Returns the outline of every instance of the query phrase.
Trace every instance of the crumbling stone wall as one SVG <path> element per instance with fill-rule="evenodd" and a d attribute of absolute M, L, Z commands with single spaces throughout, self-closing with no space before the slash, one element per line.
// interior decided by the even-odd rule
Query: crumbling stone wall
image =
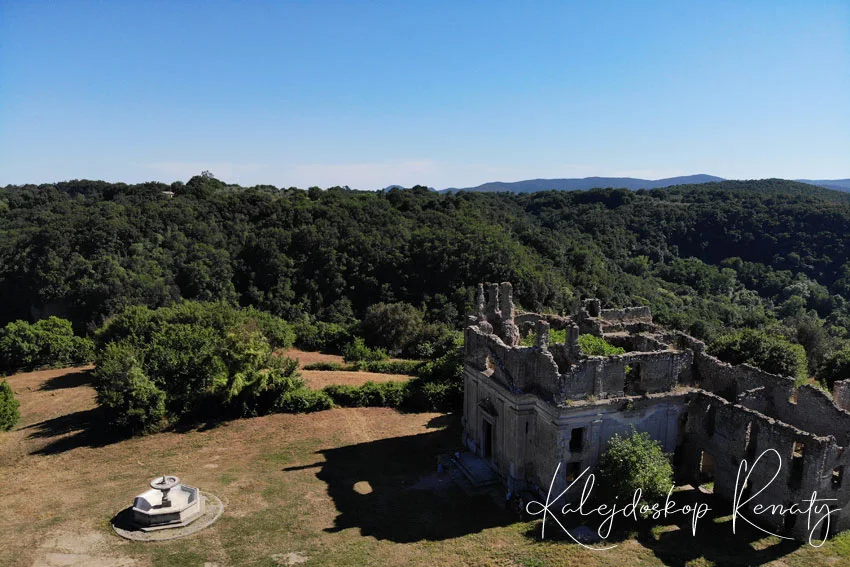
<path fill-rule="evenodd" d="M 840 381 L 836 381 L 833 386 L 833 398 L 835 403 L 838 407 L 846 410 L 850 410 L 850 379 Z"/>
<path fill-rule="evenodd" d="M 845 468 L 850 473 L 850 418 L 850 380 L 835 384 L 835 402 L 824 392 L 809 385 L 795 389 L 793 378 L 774 375 L 748 365 L 730 365 L 706 353 L 705 343 L 680 332 L 664 331 L 653 324 L 648 309 L 601 310 L 598 300 L 588 300 L 574 317 L 514 313 L 510 284 L 488 285 L 489 297 L 485 297 L 483 285 L 479 286 L 478 311 L 465 331 L 465 362 L 464 439 L 470 450 L 483 453 L 485 431 L 489 431 L 489 458 L 510 487 L 547 486 L 558 462 L 571 471 L 576 466 L 594 466 L 611 435 L 626 432 L 632 426 L 662 442 L 666 451 L 675 451 L 674 467 L 681 478 L 697 484 L 711 476 L 717 493 L 731 501 L 740 460 L 751 462 L 762 453 L 782 459 L 783 467 L 771 484 L 776 467 L 764 465 L 751 476 L 750 492 L 764 491 L 744 509 L 751 510 L 753 504 L 788 504 L 808 498 L 814 490 L 823 498 L 834 498 L 833 531 L 850 528 L 850 479 L 843 478 Z M 578 347 L 578 335 L 587 331 L 628 348 L 626 354 L 606 357 L 583 357 Z M 780 516 L 761 515 L 761 524 L 797 538 L 808 537 L 805 521 L 790 523 Z M 551 329 L 567 328 L 567 340 L 562 344 L 550 344 Z M 520 334 L 535 333 L 535 344 L 527 347 L 518 345 Z M 566 485 L 567 476 L 560 477 L 555 484 L 557 490 Z M 582 442 L 577 447 L 573 433 L 580 430 Z"/>
<path fill-rule="evenodd" d="M 652 323 L 651 309 L 647 306 L 640 306 L 636 307 L 631 307 L 616 309 L 601 309 L 601 318 L 607 322 L 612 322 L 633 321 L 631 322 L 642 321 L 648 323 Z"/>
<path fill-rule="evenodd" d="M 818 436 L 740 405 L 733 404 L 721 397 L 704 391 L 695 392 L 688 404 L 684 439 L 679 449 L 679 467 L 680 482 L 689 482 L 695 486 L 712 479 L 714 492 L 732 502 L 735 489 L 744 490 L 744 500 L 756 494 L 755 498 L 741 509 L 751 519 L 777 533 L 789 534 L 798 539 L 806 539 L 809 534 L 805 520 L 790 521 L 778 514 L 752 515 L 753 505 L 789 504 L 803 501 L 816 491 L 821 498 L 836 498 L 831 508 L 842 508 L 833 517 L 832 534 L 850 526 L 850 511 L 843 509 L 850 498 L 850 488 L 845 480 L 835 484 L 832 472 L 850 464 L 850 458 L 832 436 Z M 738 476 L 739 465 L 745 458 L 752 471 L 747 488 Z M 752 463 L 763 454 L 762 459 L 754 469 Z"/>

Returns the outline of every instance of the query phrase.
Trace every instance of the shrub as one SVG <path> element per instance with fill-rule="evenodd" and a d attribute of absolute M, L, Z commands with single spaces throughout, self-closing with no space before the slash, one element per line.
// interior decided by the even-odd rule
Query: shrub
<path fill-rule="evenodd" d="M 33 324 L 23 321 L 13 321 L 0 330 L 0 371 L 7 372 L 32 369 L 45 366 L 58 367 L 84 363 L 91 360 L 93 352 L 92 340 L 74 335 L 70 321 L 50 316 Z"/>
<path fill-rule="evenodd" d="M 384 360 L 388 358 L 386 352 L 381 349 L 371 349 L 367 347 L 364 340 L 360 337 L 355 337 L 352 341 L 343 347 L 342 354 L 345 362 L 356 362 L 358 361 L 373 362 Z"/>
<path fill-rule="evenodd" d="M 673 470 L 668 457 L 664 454 L 660 443 L 651 439 L 648 433 L 638 433 L 633 428 L 631 434 L 627 436 L 614 435 L 609 441 L 607 449 L 600 459 L 596 475 L 600 493 L 605 502 L 613 502 L 615 497 L 622 501 L 631 502 L 635 491 L 640 487 L 643 497 L 642 502 L 661 502 L 673 485 Z"/>
<path fill-rule="evenodd" d="M 106 321 L 104 325 L 95 332 L 95 339 L 98 346 L 102 348 L 107 343 L 124 338 L 131 337 L 137 342 L 147 342 L 165 323 L 201 325 L 213 329 L 220 334 L 239 327 L 246 332 L 258 331 L 263 334 L 271 346 L 278 348 L 287 348 L 293 345 L 295 334 L 294 328 L 284 320 L 271 314 L 260 311 L 252 307 L 245 309 L 238 309 L 225 302 L 182 301 L 172 306 L 153 310 L 143 306 L 132 306 Z"/>
<path fill-rule="evenodd" d="M 566 329 L 562 329 L 560 330 L 550 330 L 549 339 L 549 344 L 562 343 L 566 343 Z M 521 343 L 522 346 L 534 346 L 536 343 L 536 333 L 532 332 L 522 338 Z"/>
<path fill-rule="evenodd" d="M 818 376 L 822 383 L 831 391 L 835 382 L 850 378 L 850 347 L 847 347 L 834 353 L 825 360 L 818 371 Z"/>
<path fill-rule="evenodd" d="M 424 325 L 424 317 L 422 312 L 412 305 L 402 302 L 396 303 L 378 303 L 368 307 L 364 316 L 362 325 L 364 334 L 370 344 L 384 348 L 397 355 L 411 345 L 421 336 Z"/>
<path fill-rule="evenodd" d="M 781 336 L 769 334 L 759 330 L 747 329 L 740 332 L 721 336 L 709 346 L 708 353 L 713 355 L 726 362 L 733 364 L 749 363 L 767 372 L 784 376 L 792 376 L 802 383 L 807 377 L 807 360 L 804 348 L 798 344 L 793 344 Z"/>
<path fill-rule="evenodd" d="M 415 375 L 424 364 L 420 361 L 404 360 L 383 360 L 372 362 L 363 362 L 356 364 L 356 369 L 374 373 Z"/>
<path fill-rule="evenodd" d="M 304 366 L 304 370 L 325 371 L 339 371 L 344 369 L 343 365 L 336 362 L 314 362 L 316 363 L 311 363 Z"/>
<path fill-rule="evenodd" d="M 306 321 L 302 321 L 295 324 L 294 329 L 296 337 L 295 344 L 298 348 L 309 351 L 321 351 L 340 352 L 345 344 L 351 341 L 351 335 L 346 328 L 341 325 L 334 323 L 328 323 L 319 321 L 312 323 Z"/>
<path fill-rule="evenodd" d="M 240 310 L 223 303 L 207 304 L 185 302 L 173 307 L 154 310 L 131 308 L 111 320 L 97 333 L 98 341 L 104 343 L 95 374 L 99 402 L 112 416 L 111 424 L 136 432 L 155 430 L 171 421 L 216 415 L 221 417 L 259 415 L 285 407 L 302 407 L 306 402 L 300 398 L 281 402 L 284 395 L 304 386 L 296 373 L 297 362 L 273 355 L 272 341 L 267 334 L 282 333 L 275 341 L 286 340 L 286 326 L 274 318 L 265 318 L 249 310 Z M 271 322 L 273 331 L 263 330 L 260 320 Z"/>
<path fill-rule="evenodd" d="M 450 351 L 433 361 L 426 363 L 419 368 L 417 377 L 408 382 L 408 396 L 406 400 L 406 408 L 412 411 L 456 411 L 462 407 L 463 399 L 463 351 L 459 348 Z"/>
<path fill-rule="evenodd" d="M 337 405 L 345 407 L 388 407 L 401 408 L 407 396 L 407 382 L 382 382 L 378 383 L 370 381 L 361 386 L 335 385 L 327 386 L 323 390 Z"/>
<path fill-rule="evenodd" d="M 99 355 L 96 364 L 95 377 L 98 403 L 106 409 L 109 423 L 120 429 L 127 429 L 134 433 L 154 431 L 159 428 L 166 416 L 165 405 L 165 393 L 156 386 L 144 373 L 138 362 L 135 349 L 128 343 L 109 343 Z"/>
<path fill-rule="evenodd" d="M 20 418 L 19 407 L 19 403 L 15 398 L 13 390 L 5 379 L 0 384 L 0 431 L 7 431 L 14 427 Z"/>
<path fill-rule="evenodd" d="M 585 356 L 612 356 L 626 353 L 624 348 L 620 347 L 616 347 L 607 342 L 604 338 L 588 334 L 579 335 L 578 342 L 579 346 L 582 352 Z"/>
<path fill-rule="evenodd" d="M 319 411 L 332 408 L 334 404 L 332 399 L 324 391 L 318 390 L 313 390 L 305 387 L 301 387 L 287 392 L 276 402 L 275 408 L 279 411 L 289 413 L 305 413 Z"/>
<path fill-rule="evenodd" d="M 295 341 L 295 331 L 293 326 L 281 318 L 266 312 L 260 311 L 253 307 L 248 307 L 245 311 L 246 316 L 257 321 L 259 329 L 268 340 L 272 347 L 285 349 L 291 347 Z"/>
<path fill-rule="evenodd" d="M 449 412 L 456 411 L 462 408 L 463 396 L 463 382 L 428 382 L 420 378 L 414 378 L 408 382 L 408 394 L 405 400 L 405 409 L 412 411 L 426 411 Z"/>

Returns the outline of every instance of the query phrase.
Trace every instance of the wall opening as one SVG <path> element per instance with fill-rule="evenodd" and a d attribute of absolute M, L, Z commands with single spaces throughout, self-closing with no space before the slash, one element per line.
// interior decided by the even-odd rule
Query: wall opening
<path fill-rule="evenodd" d="M 758 433 L 758 424 L 754 422 L 750 422 L 747 426 L 745 444 L 745 457 L 750 463 L 755 458 L 756 448 L 756 441 Z"/>
<path fill-rule="evenodd" d="M 485 458 L 492 458 L 493 436 L 493 427 L 491 422 L 485 419 L 482 423 L 482 456 Z"/>
<path fill-rule="evenodd" d="M 580 453 L 584 450 L 584 446 L 585 428 L 573 428 L 571 431 L 570 443 L 569 444 L 569 449 L 571 453 Z"/>
<path fill-rule="evenodd" d="M 713 485 L 715 474 L 716 466 L 714 457 L 710 454 L 704 451 L 702 451 L 700 455 L 699 478 L 700 486 L 709 491 L 713 491 Z"/>
<path fill-rule="evenodd" d="M 632 362 L 625 366 L 624 394 L 629 395 L 641 395 L 646 392 L 641 383 L 640 363 Z"/>
<path fill-rule="evenodd" d="M 797 514 L 789 514 L 784 515 L 784 529 L 785 533 L 790 533 L 793 529 L 796 523 L 797 519 Z M 790 503 L 788 506 L 790 507 Z"/>
<path fill-rule="evenodd" d="M 790 489 L 799 488 L 802 482 L 803 472 L 803 466 L 805 446 L 803 442 L 795 441 L 793 445 L 791 464 L 790 469 L 789 481 L 788 483 Z"/>
<path fill-rule="evenodd" d="M 581 472 L 581 462 L 571 462 L 567 464 L 565 471 L 565 478 L 567 485 L 575 480 Z"/>
<path fill-rule="evenodd" d="M 714 406 L 710 406 L 706 414 L 706 425 L 705 425 L 707 436 L 711 437 L 714 435 L 716 427 L 716 409 Z"/>

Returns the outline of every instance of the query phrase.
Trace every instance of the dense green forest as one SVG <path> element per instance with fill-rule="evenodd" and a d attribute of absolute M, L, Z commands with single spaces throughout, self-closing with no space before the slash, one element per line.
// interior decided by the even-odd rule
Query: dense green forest
<path fill-rule="evenodd" d="M 70 320 L 79 334 L 91 333 L 110 316 L 132 305 L 165 307 L 180 299 L 213 300 L 254 307 L 294 323 L 324 321 L 345 328 L 380 314 L 407 313 L 398 321 L 417 326 L 394 344 L 371 344 L 403 351 L 430 329 L 436 342 L 445 328 L 458 328 L 471 307 L 475 285 L 483 281 L 512 281 L 517 302 L 525 309 L 567 311 L 583 297 L 600 297 L 604 306 L 651 305 L 657 321 L 710 341 L 732 329 L 761 328 L 804 346 L 811 373 L 849 338 L 850 256 L 845 236 L 850 228 L 850 195 L 784 180 L 731 181 L 636 192 L 620 189 L 522 194 L 474 193 L 439 194 L 421 187 L 383 192 L 233 186 L 204 174 L 185 183 L 125 185 L 94 181 L 72 181 L 46 185 L 8 186 L 0 190 L 0 323 L 56 315 Z"/>

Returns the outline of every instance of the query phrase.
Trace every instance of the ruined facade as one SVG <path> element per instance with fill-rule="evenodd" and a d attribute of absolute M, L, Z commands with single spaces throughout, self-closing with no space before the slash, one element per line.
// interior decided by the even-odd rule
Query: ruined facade
<path fill-rule="evenodd" d="M 612 435 L 635 430 L 648 433 L 671 455 L 679 483 L 697 485 L 713 480 L 713 491 L 732 502 L 740 460 L 751 462 L 768 449 L 775 449 L 783 461 L 777 477 L 770 481 L 778 466 L 776 458 L 755 470 L 744 488 L 744 499 L 757 494 L 742 512 L 758 504 L 787 506 L 809 499 L 814 491 L 818 498 L 833 498 L 830 534 L 850 528 L 850 479 L 843 478 L 850 465 L 850 411 L 850 380 L 835 384 L 835 403 L 825 392 L 808 385 L 796 388 L 792 378 L 770 374 L 748 365 L 729 365 L 706 353 L 704 343 L 680 332 L 666 331 L 653 323 L 650 308 L 602 309 L 598 300 L 586 300 L 576 315 L 515 314 L 510 283 L 502 283 L 479 287 L 478 309 L 465 330 L 464 395 L 464 442 L 470 451 L 487 460 L 510 490 L 546 491 L 560 463 L 553 490 L 559 494 L 584 467 L 594 468 Z M 757 520 L 767 528 L 802 540 L 810 536 L 805 517 L 762 513 Z M 578 345 L 579 334 L 593 334 L 627 351 L 616 356 L 583 356 Z M 550 342 L 550 330 L 565 331 L 565 342 Z M 533 334 L 534 346 L 521 346 L 521 339 Z"/>

